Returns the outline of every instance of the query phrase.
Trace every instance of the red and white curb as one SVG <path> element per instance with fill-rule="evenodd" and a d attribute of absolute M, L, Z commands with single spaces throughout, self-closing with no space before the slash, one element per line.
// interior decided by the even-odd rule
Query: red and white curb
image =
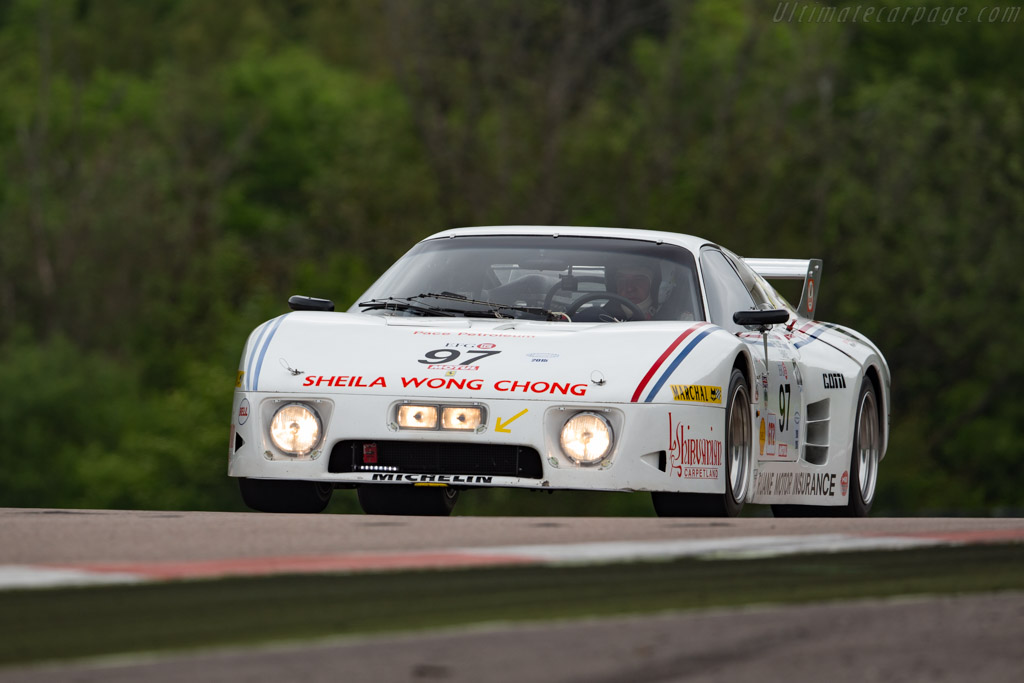
<path fill-rule="evenodd" d="M 1024 541 L 1024 528 L 991 531 L 952 533 L 919 533 L 904 535 L 831 534 L 755 536 L 715 539 L 587 543 L 552 545 L 528 545 L 446 549 L 435 551 L 408 551 L 307 556 L 240 558 L 167 562 L 120 562 L 22 565 L 0 565 L 0 590 L 153 582 L 179 580 L 290 574 L 345 573 L 508 566 L 518 565 L 545 566 L 598 564 L 637 561 L 665 561 L 687 557 L 709 559 L 746 559 L 808 553 L 891 550 L 943 545 Z"/>

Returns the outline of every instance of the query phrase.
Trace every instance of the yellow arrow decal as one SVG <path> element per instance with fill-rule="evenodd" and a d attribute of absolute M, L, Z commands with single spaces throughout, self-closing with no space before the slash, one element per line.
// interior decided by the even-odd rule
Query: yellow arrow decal
<path fill-rule="evenodd" d="M 529 409 L 523 409 L 522 411 L 516 414 L 507 420 L 503 422 L 502 418 L 498 417 L 496 419 L 496 424 L 495 431 L 498 432 L 510 433 L 512 431 L 506 427 L 512 422 L 527 413 Z"/>

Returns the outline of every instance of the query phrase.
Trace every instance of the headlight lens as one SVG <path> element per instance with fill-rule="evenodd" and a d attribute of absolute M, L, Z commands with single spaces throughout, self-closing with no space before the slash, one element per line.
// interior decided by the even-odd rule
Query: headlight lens
<path fill-rule="evenodd" d="M 442 413 L 442 428 L 448 430 L 474 430 L 478 428 L 482 421 L 482 412 L 479 407 L 461 406 L 444 406 Z"/>
<path fill-rule="evenodd" d="M 595 413 L 586 412 L 577 414 L 566 422 L 562 429 L 560 441 L 563 452 L 576 463 L 583 465 L 590 465 L 598 463 L 610 452 L 613 441 L 613 435 L 611 427 L 605 418 Z"/>
<path fill-rule="evenodd" d="M 438 411 L 437 406 L 408 405 L 402 405 L 398 407 L 397 420 L 399 427 L 403 429 L 437 429 Z"/>
<path fill-rule="evenodd" d="M 292 403 L 279 408 L 275 413 L 271 421 L 269 431 L 272 442 L 282 452 L 293 455 L 305 455 L 311 452 L 320 442 L 322 433 L 322 427 L 320 418 L 314 410 L 304 404 Z"/>

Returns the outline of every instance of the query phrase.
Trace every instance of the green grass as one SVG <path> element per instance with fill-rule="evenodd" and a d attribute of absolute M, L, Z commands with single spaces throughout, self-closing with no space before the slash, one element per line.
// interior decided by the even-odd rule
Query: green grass
<path fill-rule="evenodd" d="M 0 592 L 0 664 L 6 664 L 141 651 L 178 649 L 398 630 L 411 630 L 497 620 L 528 620 L 635 613 L 765 603 L 792 603 L 916 594 L 940 594 L 1024 589 L 1024 544 L 844 554 L 808 555 L 740 561 L 700 560 L 573 567 L 507 568 L 344 575 L 313 575 L 186 582 L 130 586 Z"/>

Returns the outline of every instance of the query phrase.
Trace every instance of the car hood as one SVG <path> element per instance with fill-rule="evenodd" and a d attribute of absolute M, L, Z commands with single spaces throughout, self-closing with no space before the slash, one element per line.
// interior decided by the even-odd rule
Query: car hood
<path fill-rule="evenodd" d="M 466 400 L 497 398 L 594 402 L 642 400 L 678 366 L 689 382 L 698 383 L 706 371 L 699 362 L 681 366 L 676 361 L 694 346 L 714 347 L 713 339 L 735 338 L 709 323 L 647 321 L 622 324 L 580 324 L 459 318 L 418 318 L 345 313 L 293 312 L 262 324 L 249 337 L 239 368 L 238 389 L 271 393 L 350 394 L 456 397 Z"/>

